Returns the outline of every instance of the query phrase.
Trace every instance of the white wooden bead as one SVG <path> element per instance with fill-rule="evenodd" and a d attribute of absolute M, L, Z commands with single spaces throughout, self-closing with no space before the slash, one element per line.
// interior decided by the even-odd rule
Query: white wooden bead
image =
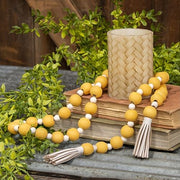
<path fill-rule="evenodd" d="M 152 90 L 154 87 L 154 85 L 150 83 L 151 84 L 147 84 L 151 87 Z"/>
<path fill-rule="evenodd" d="M 15 131 L 17 132 L 19 128 L 19 125 L 15 125 L 14 128 Z"/>
<path fill-rule="evenodd" d="M 138 89 L 136 92 L 141 95 L 143 94 L 143 90 L 142 89 Z"/>
<path fill-rule="evenodd" d="M 94 152 L 96 152 L 97 148 L 97 147 L 98 146 L 94 145 L 93 144 Z"/>
<path fill-rule="evenodd" d="M 86 114 L 85 117 L 86 118 L 90 120 L 92 119 L 92 115 L 90 114 Z"/>
<path fill-rule="evenodd" d="M 51 139 L 52 138 L 52 134 L 50 133 L 47 134 L 47 139 Z"/>
<path fill-rule="evenodd" d="M 94 96 L 90 98 L 90 102 L 95 103 L 97 102 L 97 98 Z"/>
<path fill-rule="evenodd" d="M 81 146 L 77 147 L 76 146 L 76 151 L 77 149 L 79 153 L 82 154 L 84 153 L 84 148 Z"/>
<path fill-rule="evenodd" d="M 102 76 L 106 78 L 107 78 L 107 77 L 104 73 Z"/>
<path fill-rule="evenodd" d="M 69 141 L 69 136 L 68 135 L 64 135 L 64 140 L 65 142 Z"/>
<path fill-rule="evenodd" d="M 36 132 L 36 128 L 35 127 L 31 127 L 30 129 L 32 134 L 34 134 Z"/>
<path fill-rule="evenodd" d="M 135 109 L 135 104 L 131 103 L 129 105 L 129 109 Z"/>
<path fill-rule="evenodd" d="M 112 146 L 109 142 L 107 145 L 108 146 L 108 150 L 112 150 Z"/>
<path fill-rule="evenodd" d="M 130 121 L 129 120 L 127 124 L 129 127 L 133 127 L 134 126 L 134 122 Z"/>
<path fill-rule="evenodd" d="M 161 83 L 162 79 L 162 78 L 158 76 L 157 78 L 160 80 Z"/>
<path fill-rule="evenodd" d="M 55 115 L 54 118 L 55 121 L 60 121 L 60 119 L 59 115 Z"/>
<path fill-rule="evenodd" d="M 126 140 L 128 139 L 122 136 L 121 137 L 122 141 L 124 142 L 128 141 Z"/>
<path fill-rule="evenodd" d="M 101 87 L 102 86 L 100 82 L 97 82 L 95 85 L 99 87 Z"/>
<path fill-rule="evenodd" d="M 82 134 L 83 133 L 83 129 L 81 128 L 79 128 L 77 129 L 80 134 Z"/>
<path fill-rule="evenodd" d="M 41 120 L 43 119 L 38 119 L 38 124 L 41 125 L 43 121 Z"/>
<path fill-rule="evenodd" d="M 84 95 L 83 94 L 83 89 L 82 91 L 81 89 L 77 91 L 77 94 L 80 96 Z"/>
<path fill-rule="evenodd" d="M 153 101 L 151 104 L 151 106 L 152 106 L 156 108 L 158 107 L 158 102 L 157 101 Z"/>
<path fill-rule="evenodd" d="M 73 109 L 73 105 L 71 104 L 67 104 L 67 108 L 71 110 Z"/>

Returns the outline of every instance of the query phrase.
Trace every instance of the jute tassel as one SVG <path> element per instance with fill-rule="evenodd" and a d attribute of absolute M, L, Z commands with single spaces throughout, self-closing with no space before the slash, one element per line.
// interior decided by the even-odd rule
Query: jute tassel
<path fill-rule="evenodd" d="M 43 157 L 44 160 L 49 163 L 55 165 L 61 164 L 66 162 L 83 154 L 83 147 L 82 146 L 75 148 L 71 148 L 63 150 L 61 150 L 57 152 L 49 154 Z"/>
<path fill-rule="evenodd" d="M 147 117 L 144 117 L 143 124 L 141 126 L 140 130 L 139 130 L 137 138 L 135 144 L 133 154 L 135 157 L 142 158 L 149 158 L 149 149 L 151 141 L 151 125 L 152 119 Z"/>

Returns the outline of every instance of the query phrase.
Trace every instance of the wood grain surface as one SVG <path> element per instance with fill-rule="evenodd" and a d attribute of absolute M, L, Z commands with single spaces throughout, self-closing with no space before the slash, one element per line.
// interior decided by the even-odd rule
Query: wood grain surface
<path fill-rule="evenodd" d="M 46 54 L 55 50 L 56 46 L 58 46 L 63 43 L 69 44 L 69 38 L 61 39 L 59 34 L 54 34 L 50 33 L 48 37 L 42 34 L 40 38 L 38 38 L 33 34 L 30 33 L 25 35 L 21 35 L 9 34 L 10 29 L 14 25 L 19 25 L 23 22 L 27 23 L 32 27 L 34 27 L 33 18 L 31 15 L 31 9 L 38 9 L 45 15 L 49 11 L 51 11 L 56 21 L 63 18 L 66 14 L 65 9 L 68 8 L 74 12 L 80 17 L 88 13 L 89 10 L 94 10 L 96 6 L 101 7 L 104 16 L 109 22 L 112 18 L 110 13 L 114 7 L 112 0 L 46 0 L 0 0 L 0 15 L 1 19 L 0 23 L 0 64 L 14 65 L 27 66 L 32 66 L 42 61 L 42 55 Z M 128 14 L 137 11 L 155 9 L 156 12 L 160 10 L 164 13 L 159 17 L 159 21 L 162 25 L 162 31 L 158 34 L 159 38 L 155 43 L 165 43 L 168 47 L 173 42 L 178 42 L 180 39 L 180 0 L 143 0 L 139 1 L 129 0 L 124 0 L 123 4 L 123 8 L 124 12 Z M 67 66 L 65 61 L 63 61 L 63 69 L 70 69 Z"/>

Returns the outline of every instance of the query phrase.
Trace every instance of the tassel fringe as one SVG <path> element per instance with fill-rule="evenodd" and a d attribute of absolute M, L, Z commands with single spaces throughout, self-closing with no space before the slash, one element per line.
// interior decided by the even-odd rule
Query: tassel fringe
<path fill-rule="evenodd" d="M 82 146 L 75 148 L 71 148 L 63 150 L 61 150 L 57 152 L 49 154 L 43 157 L 44 160 L 49 163 L 55 165 L 61 164 L 66 162 L 83 154 L 83 147 Z"/>
<path fill-rule="evenodd" d="M 133 154 L 135 157 L 142 158 L 149 158 L 149 149 L 151 141 L 151 136 L 152 132 L 151 127 L 152 119 L 147 117 L 144 117 L 144 119 L 143 124 L 142 124 L 137 137 L 134 148 Z"/>

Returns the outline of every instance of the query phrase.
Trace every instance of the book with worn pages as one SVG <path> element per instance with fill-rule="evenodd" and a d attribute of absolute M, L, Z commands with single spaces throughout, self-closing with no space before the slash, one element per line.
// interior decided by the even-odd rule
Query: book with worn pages
<path fill-rule="evenodd" d="M 165 102 L 161 106 L 157 108 L 158 114 L 157 112 L 157 117 L 152 120 L 152 127 L 158 127 L 170 129 L 176 129 L 180 128 L 180 86 L 171 85 L 167 85 L 168 91 L 168 96 Z M 129 102 L 128 100 L 122 100 L 114 99 L 109 97 L 107 92 L 104 92 L 101 98 L 98 98 L 97 104 L 98 108 L 98 110 L 94 117 L 97 117 L 110 120 L 121 121 L 126 121 L 124 117 L 124 115 L 128 108 Z M 142 124 L 143 118 L 143 110 L 145 106 L 150 105 L 151 105 L 150 101 L 148 97 L 146 97 L 142 100 L 142 104 L 137 105 L 136 109 L 138 113 L 138 117 L 137 124 Z M 82 103 L 79 107 L 74 107 L 72 111 L 73 112 L 77 114 L 85 114 L 84 108 L 86 103 L 90 101 L 89 100 L 91 96 L 87 95 L 88 96 L 82 96 Z M 72 94 L 76 93 L 78 89 L 74 89 L 74 90 L 67 91 L 64 93 L 66 97 L 67 103 L 69 98 Z"/>
<path fill-rule="evenodd" d="M 120 135 L 120 130 L 122 126 L 126 124 L 126 122 L 125 121 L 121 121 L 105 119 L 94 117 L 91 121 L 91 127 L 83 132 L 83 134 L 81 134 L 81 137 L 85 138 L 98 140 L 109 141 L 113 136 Z M 175 129 L 173 130 L 161 128 L 152 127 L 152 138 L 150 147 L 154 149 L 169 151 L 172 151 L 180 147 L 180 129 Z M 55 129 L 58 130 L 60 129 L 64 131 L 72 127 L 78 127 L 78 121 L 81 117 L 85 117 L 83 115 L 72 113 L 71 117 L 70 119 L 62 120 L 56 122 Z M 134 145 L 140 126 L 141 125 L 136 125 L 135 128 L 135 133 L 133 137 L 129 138 L 125 144 L 132 145 Z"/>
<path fill-rule="evenodd" d="M 156 118 L 152 120 L 152 135 L 151 148 L 161 150 L 172 151 L 179 147 L 180 147 L 180 86 L 168 85 L 168 97 L 166 101 L 161 106 L 157 108 L 158 114 Z M 99 97 L 97 103 L 98 109 L 97 113 L 93 117 L 91 121 L 91 127 L 83 132 L 82 137 L 92 139 L 109 141 L 111 137 L 116 135 L 120 135 L 120 128 L 128 122 L 124 119 L 124 115 L 128 108 L 129 102 L 128 100 L 122 100 L 114 99 L 109 97 L 107 91 L 105 91 L 100 99 Z M 83 117 L 85 113 L 84 109 L 85 105 L 89 100 L 91 96 L 90 95 L 84 96 L 83 94 L 82 99 L 82 105 L 73 108 L 71 118 L 66 120 L 60 120 L 56 125 L 56 129 L 60 129 L 65 130 L 71 127 L 78 127 L 78 120 Z M 143 114 L 142 114 L 144 107 L 151 104 L 148 97 L 143 99 L 141 104 L 137 105 L 136 109 L 138 113 L 138 120 L 135 126 L 135 135 L 131 138 L 124 144 L 134 145 L 140 126 L 143 120 Z M 68 104 L 68 100 L 71 95 L 77 92 L 78 88 L 73 90 L 67 91 L 64 93 L 66 97 L 67 103 Z"/>

